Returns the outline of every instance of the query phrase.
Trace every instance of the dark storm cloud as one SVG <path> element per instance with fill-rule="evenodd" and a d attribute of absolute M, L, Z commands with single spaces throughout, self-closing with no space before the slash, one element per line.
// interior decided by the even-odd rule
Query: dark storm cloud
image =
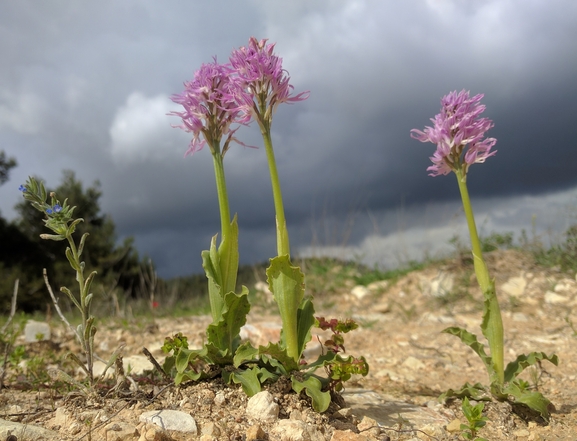
<path fill-rule="evenodd" d="M 341 0 L 274 2 L 267 0 L 237 1 L 136 1 L 85 3 L 69 1 L 35 2 L 2 2 L 0 15 L 0 146 L 20 162 L 9 183 L 0 188 L 1 213 L 9 218 L 19 195 L 11 188 L 30 174 L 44 177 L 50 186 L 57 186 L 63 168 L 74 169 L 87 185 L 97 178 L 102 182 L 104 209 L 112 215 L 121 236 L 134 235 L 140 252 L 153 256 L 163 276 L 200 271 L 200 253 L 220 227 L 211 156 L 207 149 L 183 159 L 190 136 L 169 126 L 179 121 L 165 114 L 175 108 L 169 99 L 203 62 L 210 62 L 213 55 L 225 62 L 232 48 L 245 45 L 250 35 L 275 42 L 297 92 L 311 90 L 309 100 L 279 108 L 273 124 L 273 135 L 293 249 L 303 249 L 308 244 L 348 246 L 347 252 L 378 256 L 377 247 L 389 247 L 403 229 L 416 249 L 426 248 L 421 237 L 443 236 L 456 227 L 445 228 L 458 213 L 458 193 L 453 176 L 429 178 L 426 171 L 435 147 L 409 138 L 411 128 L 422 129 L 439 110 L 441 97 L 450 91 L 465 89 L 485 94 L 486 114 L 496 125 L 488 134 L 497 138 L 497 156 L 471 168 L 469 187 L 483 217 L 496 210 L 486 226 L 497 229 L 520 224 L 510 220 L 558 204 L 561 196 L 572 203 L 577 182 L 574 157 L 577 135 L 577 56 L 575 52 L 577 4 L 571 0 L 528 2 L 521 0 L 491 0 L 472 2 L 453 0 Z M 244 262 L 262 261 L 274 253 L 274 210 L 264 150 L 234 146 L 224 158 L 232 210 L 238 213 Z M 248 145 L 263 145 L 256 125 L 238 130 L 239 137 Z"/>

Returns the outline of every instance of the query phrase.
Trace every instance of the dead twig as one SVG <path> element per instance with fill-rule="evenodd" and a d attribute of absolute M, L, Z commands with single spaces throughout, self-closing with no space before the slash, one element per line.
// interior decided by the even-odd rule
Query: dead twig
<path fill-rule="evenodd" d="M 0 334 L 4 334 L 7 328 L 10 324 L 15 314 L 16 310 L 16 306 L 18 291 L 19 283 L 19 279 L 16 279 L 15 281 L 13 294 L 11 303 L 11 307 L 10 314 L 7 321 L 4 325 L 0 331 Z"/>
<path fill-rule="evenodd" d="M 50 285 L 48 279 L 46 268 L 44 268 L 43 271 L 43 277 L 48 290 L 51 297 L 56 310 L 61 319 L 74 333 L 76 335 L 80 338 L 77 331 L 76 330 L 68 321 L 63 314 L 58 304 L 58 299 L 56 298 Z"/>
<path fill-rule="evenodd" d="M 163 377 L 166 380 L 170 380 L 170 376 L 167 374 L 154 357 L 147 348 L 144 347 L 142 351 L 144 354 L 155 368 Z"/>
<path fill-rule="evenodd" d="M 2 367 L 0 375 L 0 389 L 4 388 L 4 380 L 6 375 L 8 362 L 8 357 L 12 349 L 16 336 L 14 333 L 10 339 L 6 339 L 4 347 L 4 354 Z M 0 331 L 0 336 L 4 339 L 3 337 L 14 316 L 16 311 L 17 295 L 18 293 L 19 279 L 15 280 L 13 295 L 12 297 L 10 314 L 7 321 L 4 325 Z"/>

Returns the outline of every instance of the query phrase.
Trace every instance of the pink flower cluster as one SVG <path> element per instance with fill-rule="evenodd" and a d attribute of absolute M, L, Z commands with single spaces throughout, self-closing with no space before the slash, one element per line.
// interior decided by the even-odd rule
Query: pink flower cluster
<path fill-rule="evenodd" d="M 291 95 L 293 88 L 289 83 L 290 78 L 282 66 L 282 59 L 274 54 L 274 44 L 266 44 L 267 40 L 261 40 L 251 37 L 248 46 L 233 51 L 228 64 L 220 64 L 215 60 L 209 64 L 203 64 L 199 70 L 195 72 L 193 80 L 184 83 L 184 91 L 171 97 L 172 101 L 183 106 L 184 110 L 168 113 L 182 118 L 182 125 L 174 126 L 194 134 L 185 156 L 200 150 L 207 142 L 211 150 L 220 149 L 221 137 L 226 136 L 225 144 L 220 153 L 224 155 L 231 141 L 244 145 L 233 136 L 241 125 L 246 125 L 254 118 L 261 122 L 264 118 L 269 120 L 279 104 L 301 101 L 309 97 L 309 92 L 303 92 L 295 96 Z M 234 124 L 239 124 L 235 129 L 230 128 Z"/>
<path fill-rule="evenodd" d="M 289 84 L 290 78 L 282 67 L 282 58 L 273 54 L 275 44 L 267 44 L 267 39 L 259 40 L 251 36 L 248 46 L 233 51 L 230 57 L 230 63 L 236 72 L 235 80 L 238 85 L 236 96 L 245 115 L 249 115 L 256 118 L 260 115 L 264 117 L 270 118 L 280 103 L 290 103 L 305 100 L 311 95 L 308 91 L 302 92 L 295 96 L 291 96 L 293 86 Z"/>
<path fill-rule="evenodd" d="M 494 155 L 497 151 L 490 151 L 496 142 L 495 138 L 483 138 L 486 131 L 493 127 L 492 121 L 487 118 L 479 118 L 480 114 L 485 110 L 485 106 L 479 103 L 484 95 L 480 94 L 470 97 L 468 91 L 463 90 L 458 93 L 454 91 L 445 96 L 441 100 L 442 107 L 440 113 L 430 120 L 434 123 L 433 127 L 428 126 L 422 131 L 415 129 L 411 129 L 411 137 L 422 142 L 431 142 L 437 145 L 437 149 L 431 158 L 433 165 L 427 168 L 431 176 L 445 175 L 452 171 L 462 170 L 464 176 L 467 173 L 469 166 L 475 163 L 482 163 L 489 157 Z"/>
<path fill-rule="evenodd" d="M 233 97 L 231 77 L 232 70 L 229 66 L 218 64 L 215 58 L 213 63 L 203 65 L 195 72 L 193 80 L 184 83 L 185 89 L 182 93 L 171 97 L 172 101 L 183 106 L 184 110 L 180 112 L 174 111 L 169 114 L 182 117 L 182 125 L 176 126 L 188 132 L 193 133 L 193 137 L 185 156 L 200 150 L 208 142 L 210 148 L 220 147 L 221 138 L 226 135 L 228 139 L 222 152 L 224 154 L 237 128 L 231 130 L 231 124 L 243 122 L 239 119 L 240 111 Z"/>

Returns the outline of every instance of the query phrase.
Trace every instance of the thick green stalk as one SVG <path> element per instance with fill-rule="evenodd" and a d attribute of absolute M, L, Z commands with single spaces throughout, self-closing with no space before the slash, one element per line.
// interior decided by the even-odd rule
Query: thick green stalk
<path fill-rule="evenodd" d="M 278 306 L 283 326 L 283 337 L 288 355 L 298 362 L 300 356 L 298 334 L 298 310 L 303 294 L 303 281 L 299 279 L 300 269 L 293 267 L 290 262 L 290 246 L 278 173 L 271 139 L 270 122 L 263 118 L 259 123 L 265 147 L 271 180 L 276 217 L 277 243 L 277 257 L 271 260 L 271 266 L 267 271 L 270 287 Z"/>
<path fill-rule="evenodd" d="M 221 247 L 225 239 L 229 237 L 230 227 L 230 212 L 227 191 L 224 170 L 223 159 L 220 153 L 218 152 L 213 154 L 213 159 L 219 206 L 221 222 Z"/>
<path fill-rule="evenodd" d="M 236 218 L 231 224 L 229 204 L 226 185 L 223 161 L 223 157 L 219 149 L 211 149 L 213 152 L 213 160 L 220 213 L 221 227 L 221 233 L 220 244 L 217 251 L 214 244 L 215 238 L 213 238 L 213 242 L 207 263 L 210 261 L 212 280 L 209 280 L 209 295 L 213 319 L 214 323 L 220 320 L 224 304 L 224 298 L 227 293 L 235 290 L 238 267 L 238 250 L 237 233 L 233 235 L 233 223 L 236 229 Z"/>
<path fill-rule="evenodd" d="M 481 246 L 477 231 L 471 204 L 466 183 L 466 175 L 459 168 L 456 173 L 464 210 L 470 234 L 475 272 L 477 279 L 485 299 L 484 306 L 483 322 L 482 326 L 484 334 L 488 341 L 494 370 L 500 385 L 504 384 L 504 347 L 503 338 L 504 334 L 503 327 L 502 318 L 495 290 L 494 283 L 490 278 L 486 264 L 483 258 Z"/>
<path fill-rule="evenodd" d="M 290 247 L 288 233 L 284 211 L 281 188 L 273 149 L 270 131 L 270 127 L 265 127 L 261 126 L 261 130 L 264 142 L 267 157 L 271 180 L 273 195 L 276 216 L 277 238 L 277 252 L 279 256 L 286 255 L 290 256 Z"/>

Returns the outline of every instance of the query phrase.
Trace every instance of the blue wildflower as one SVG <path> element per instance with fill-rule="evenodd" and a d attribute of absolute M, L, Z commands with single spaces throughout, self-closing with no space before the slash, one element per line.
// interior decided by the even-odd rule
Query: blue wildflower
<path fill-rule="evenodd" d="M 61 212 L 62 208 L 59 204 L 55 204 L 57 205 L 54 205 L 53 210 L 56 214 L 57 213 Z"/>
<path fill-rule="evenodd" d="M 28 191 L 27 190 L 25 186 L 24 185 L 20 185 L 18 189 L 20 190 L 18 191 L 24 192 Z"/>
<path fill-rule="evenodd" d="M 53 210 L 51 208 L 47 208 L 46 211 L 46 213 L 50 215 L 51 214 L 53 214 Z"/>

